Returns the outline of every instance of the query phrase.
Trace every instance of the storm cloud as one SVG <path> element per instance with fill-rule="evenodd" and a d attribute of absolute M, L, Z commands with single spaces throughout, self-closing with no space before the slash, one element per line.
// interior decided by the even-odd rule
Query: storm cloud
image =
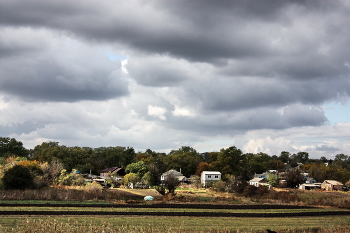
<path fill-rule="evenodd" d="M 218 145 L 231 146 L 236 140 L 244 143 L 244 149 L 254 151 L 258 148 L 273 153 L 290 149 L 296 151 L 307 148 L 317 156 L 327 152 L 344 151 L 350 142 L 342 147 L 337 145 L 337 137 L 320 138 L 316 145 L 306 139 L 303 145 L 293 144 L 293 139 L 277 136 L 281 132 L 294 132 L 297 138 L 301 131 L 295 129 L 308 129 L 305 133 L 311 138 L 315 129 L 326 129 L 329 125 L 324 105 L 328 103 L 346 102 L 350 94 L 350 29 L 349 2 L 341 0 L 331 1 L 279 1 L 273 0 L 251 1 L 163 1 L 157 0 L 105 1 L 79 0 L 75 1 L 5 0 L 0 2 L 0 105 L 2 136 L 16 137 L 31 146 L 41 141 L 54 140 L 68 145 L 99 146 L 115 144 L 133 146 L 139 149 L 169 150 L 184 145 L 197 146 L 204 149 L 219 150 L 218 146 L 209 146 L 213 142 L 221 141 Z M 255 132 L 266 130 L 270 135 L 261 135 Z M 277 138 L 286 142 L 270 143 Z M 260 138 L 251 139 L 252 132 Z"/>

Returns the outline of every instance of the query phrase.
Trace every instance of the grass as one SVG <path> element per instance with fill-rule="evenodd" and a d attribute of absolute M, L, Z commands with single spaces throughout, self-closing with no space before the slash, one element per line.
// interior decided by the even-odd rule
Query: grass
<path fill-rule="evenodd" d="M 103 204 L 110 205 L 111 203 L 112 202 L 102 201 L 98 201 L 94 200 L 90 201 L 64 201 L 46 200 L 0 200 L 0 204 Z"/>
<path fill-rule="evenodd" d="M 277 218 L 244 218 L 226 217 L 222 218 L 214 217 L 193 217 L 121 216 L 71 216 L 65 216 L 0 216 L 0 232 L 75 232 L 79 233 L 102 232 L 123 232 L 127 233 L 136 232 L 150 232 L 154 233 L 163 232 L 238 232 L 263 233 L 267 228 L 282 233 L 326 233 L 330 232 L 339 233 L 350 232 L 350 216 L 305 217 Z M 0 207 L 2 211 L 106 211 L 145 212 L 160 211 L 165 212 L 169 211 L 190 212 L 218 212 L 241 213 L 281 213 L 337 211 L 346 208 L 350 208 L 350 193 L 289 190 L 280 192 L 272 191 L 265 195 L 248 197 L 224 193 L 217 193 L 202 189 L 187 188 L 178 188 L 176 197 L 169 202 L 171 203 L 236 204 L 294 204 L 310 206 L 324 206 L 328 208 L 309 209 L 311 208 L 270 210 L 230 210 L 176 209 L 114 208 L 66 207 L 62 208 L 40 207 Z M 124 190 L 105 190 L 101 192 L 89 192 L 82 190 L 69 189 L 62 187 L 41 190 L 7 191 L 0 190 L 0 203 L 39 204 L 106 204 L 122 202 L 128 200 L 135 201 L 140 204 L 147 204 L 140 197 L 129 195 Z M 136 191 L 142 193 L 142 190 Z"/>
<path fill-rule="evenodd" d="M 342 232 L 341 230 L 348 230 L 343 232 L 349 232 L 349 227 L 350 221 L 348 217 L 321 217 L 299 218 L 274 218 L 270 219 L 262 218 L 255 218 L 251 219 L 243 218 L 215 218 L 181 217 L 118 217 L 111 216 L 101 217 L 97 216 L 93 217 L 40 217 L 34 217 L 30 218 L 26 217 L 12 217 L 8 216 L 0 219 L 0 223 L 2 227 L 1 232 L 34 232 L 38 233 L 43 232 L 83 232 L 87 233 L 92 232 L 123 232 L 127 233 L 132 232 L 241 232 L 267 232 L 264 230 L 268 228 L 280 232 L 311 232 L 309 230 L 313 230 L 313 232 Z"/>
<path fill-rule="evenodd" d="M 132 208 L 128 207 L 122 208 L 112 208 L 114 207 L 109 208 L 103 207 L 104 208 L 96 207 L 25 207 L 19 206 L 21 207 L 1 207 L 1 211 L 68 211 L 95 211 L 118 212 L 150 212 L 148 213 L 155 212 L 201 212 L 224 213 L 301 213 L 318 212 L 322 213 L 328 211 L 326 212 L 333 211 L 331 212 L 343 211 L 340 209 L 329 209 L 317 208 L 313 209 L 309 208 L 293 209 L 200 209 L 172 208 Z"/>

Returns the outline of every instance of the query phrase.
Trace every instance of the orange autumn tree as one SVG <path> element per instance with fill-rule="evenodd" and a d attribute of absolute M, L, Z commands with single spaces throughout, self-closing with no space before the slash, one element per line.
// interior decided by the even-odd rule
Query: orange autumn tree
<path fill-rule="evenodd" d="M 211 165 L 209 163 L 205 162 L 201 162 L 197 167 L 195 174 L 197 176 L 201 176 L 202 171 L 206 171 L 211 170 Z"/>

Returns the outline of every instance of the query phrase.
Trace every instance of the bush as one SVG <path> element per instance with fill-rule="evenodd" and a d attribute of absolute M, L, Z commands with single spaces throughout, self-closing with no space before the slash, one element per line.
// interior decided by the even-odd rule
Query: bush
<path fill-rule="evenodd" d="M 245 190 L 244 192 L 244 196 L 249 197 L 251 197 L 257 195 L 258 191 L 258 187 L 252 185 L 248 185 Z"/>
<path fill-rule="evenodd" d="M 212 190 L 218 192 L 225 192 L 226 190 L 226 183 L 224 181 L 220 180 L 215 182 L 212 184 Z"/>
<path fill-rule="evenodd" d="M 103 188 L 100 184 L 95 181 L 92 182 L 87 184 L 86 183 L 85 189 L 86 191 L 91 192 L 102 192 Z"/>
<path fill-rule="evenodd" d="M 30 171 L 27 167 L 19 165 L 15 165 L 4 173 L 4 175 L 2 179 L 4 188 L 7 189 L 17 189 L 22 190 L 27 189 L 34 188 L 34 179 L 31 172 Z"/>
<path fill-rule="evenodd" d="M 72 186 L 76 185 L 79 186 L 84 184 L 85 183 L 85 179 L 80 174 L 76 173 L 76 171 L 74 168 L 71 173 L 67 173 L 67 172 L 64 168 L 61 172 L 61 174 L 58 179 L 59 180 L 59 184 L 63 185 Z"/>
<path fill-rule="evenodd" d="M 248 183 L 246 181 L 237 179 L 237 180 L 234 181 L 229 187 L 229 192 L 235 192 L 239 194 L 245 193 L 244 192 L 245 190 L 248 185 Z"/>

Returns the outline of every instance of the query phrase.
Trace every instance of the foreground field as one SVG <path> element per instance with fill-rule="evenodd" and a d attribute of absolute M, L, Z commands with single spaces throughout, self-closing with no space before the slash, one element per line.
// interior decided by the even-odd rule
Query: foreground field
<path fill-rule="evenodd" d="M 35 233 L 48 232 L 74 232 L 78 233 L 83 232 L 87 233 L 104 232 L 122 232 L 126 233 L 133 232 L 241 232 L 266 232 L 265 229 L 272 229 L 278 232 L 350 232 L 349 223 L 349 217 L 319 217 L 297 218 L 217 218 L 187 217 L 163 217 L 145 216 L 141 217 L 125 216 L 73 216 L 51 217 L 24 216 L 20 217 L 16 216 L 9 216 L 0 218 L 1 232 L 31 232 Z"/>
<path fill-rule="evenodd" d="M 350 218 L 350 212 L 338 209 L 319 208 L 285 205 L 225 205 L 193 204 L 150 204 L 146 203 L 132 204 L 114 204 L 68 203 L 60 204 L 47 202 L 47 204 L 8 202 L 0 204 L 2 218 L 0 218 L 1 232 L 86 232 L 159 232 L 264 232 L 268 228 L 280 232 L 349 232 Z"/>
<path fill-rule="evenodd" d="M 47 190 L 47 193 L 34 191 L 12 192 L 6 192 L 0 193 L 0 232 L 74 232 L 78 233 L 107 232 L 121 232 L 125 233 L 138 232 L 151 232 L 155 233 L 162 232 L 239 232 L 262 233 L 269 229 L 282 233 L 302 233 L 313 232 L 326 233 L 330 232 L 341 233 L 350 232 L 350 213 L 345 204 L 339 207 L 340 203 L 347 203 L 348 194 L 332 193 L 316 193 L 311 196 L 307 193 L 300 193 L 302 198 L 295 199 L 296 193 L 290 193 L 294 198 L 290 198 L 283 193 L 284 199 L 269 200 L 266 196 L 260 197 L 246 198 L 225 193 L 217 193 L 206 190 L 193 190 L 179 189 L 175 198 L 163 198 L 152 190 L 109 190 L 94 194 L 63 189 L 65 190 Z M 143 196 L 151 194 L 155 196 L 156 200 L 152 202 L 143 202 Z M 327 206 L 319 205 L 323 203 L 332 203 Z M 52 200 L 52 196 L 56 197 L 56 200 Z M 320 202 L 320 200 L 327 200 L 327 202 Z"/>

